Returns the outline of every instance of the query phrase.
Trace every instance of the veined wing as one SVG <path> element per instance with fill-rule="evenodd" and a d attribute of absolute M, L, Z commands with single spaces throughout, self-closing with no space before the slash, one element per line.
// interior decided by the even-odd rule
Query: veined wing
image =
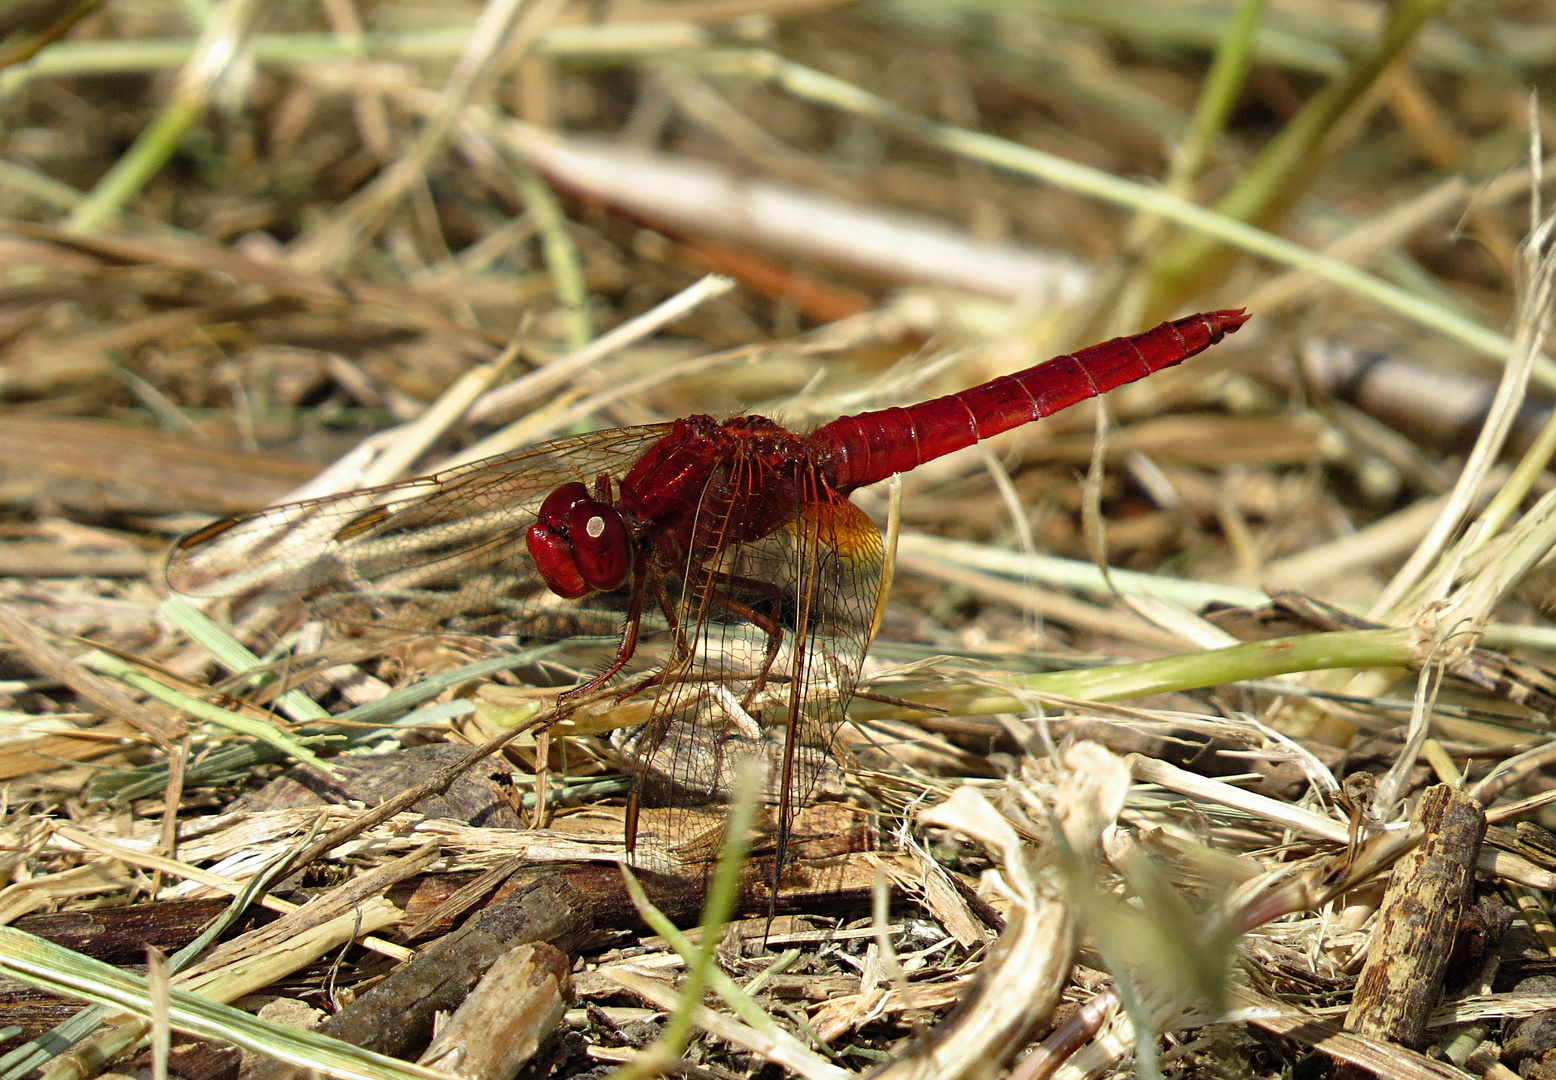
<path fill-rule="evenodd" d="M 250 515 L 220 520 L 178 542 L 167 569 L 168 583 L 177 591 L 199 596 L 239 596 L 264 593 L 294 594 L 325 616 L 342 622 L 408 629 L 427 629 L 467 611 L 508 609 L 541 587 L 525 546 L 525 534 L 544 498 L 560 484 L 574 480 L 590 485 L 602 474 L 618 480 L 652 444 L 669 432 L 669 425 L 651 425 L 584 435 L 476 462 L 442 473 L 339 495 L 279 505 Z"/>
<path fill-rule="evenodd" d="M 854 689 L 872 631 L 884 564 L 880 533 L 867 516 L 802 463 L 792 481 L 798 499 L 787 525 L 757 540 L 726 543 L 699 554 L 702 566 L 688 570 L 675 607 L 683 644 L 657 691 L 653 716 L 637 737 L 639 796 L 646 807 L 727 802 L 742 760 L 755 760 L 764 776 L 764 797 L 776 845 L 774 867 L 781 872 L 796 813 L 809 801 L 818 779 L 833 757 L 833 739 Z M 735 536 L 751 501 L 771 495 L 772 487 L 742 473 L 738 462 L 732 470 L 728 521 L 699 520 L 697 534 L 718 537 Z M 679 862 L 711 857 L 720 836 L 687 835 L 672 818 L 665 841 Z M 692 814 L 687 829 L 707 831 Z"/>

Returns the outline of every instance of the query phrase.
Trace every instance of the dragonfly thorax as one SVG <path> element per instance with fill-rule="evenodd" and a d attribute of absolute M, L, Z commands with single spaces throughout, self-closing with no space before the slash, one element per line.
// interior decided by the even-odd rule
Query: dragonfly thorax
<path fill-rule="evenodd" d="M 798 507 L 796 481 L 808 463 L 803 439 L 764 416 L 746 415 L 721 422 L 703 414 L 676 420 L 669 435 L 650 447 L 621 480 L 618 504 L 651 533 L 654 554 L 669 566 L 682 562 L 690 552 L 712 552 L 727 544 L 763 538 L 793 520 Z"/>
<path fill-rule="evenodd" d="M 583 483 L 571 482 L 557 488 L 543 501 L 536 523 L 527 531 L 527 546 L 537 569 L 549 588 L 558 595 L 572 600 L 593 591 L 609 592 L 626 584 L 635 557 L 631 531 L 616 507 L 593 497 Z"/>

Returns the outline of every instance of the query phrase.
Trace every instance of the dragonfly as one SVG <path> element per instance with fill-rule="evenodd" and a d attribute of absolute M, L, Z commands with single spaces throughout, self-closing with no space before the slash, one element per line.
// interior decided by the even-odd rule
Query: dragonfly
<path fill-rule="evenodd" d="M 720 421 L 706 415 L 580 435 L 388 485 L 286 504 L 215 522 L 177 541 L 166 574 L 173 590 L 203 596 L 291 594 L 326 619 L 341 625 L 544 641 L 592 630 L 615 640 L 614 653 L 592 677 L 559 693 L 559 705 L 606 688 L 647 703 L 647 718 L 631 735 L 632 786 L 625 814 L 628 858 L 636 852 L 642 808 L 724 804 L 741 761 L 758 763 L 777 876 L 783 869 L 795 818 L 828 760 L 883 609 L 886 554 L 879 528 L 849 497 L 849 493 L 1194 357 L 1245 324 L 1245 310 L 1218 310 L 1177 319 L 931 401 L 846 416 L 800 435 L 759 414 Z"/>

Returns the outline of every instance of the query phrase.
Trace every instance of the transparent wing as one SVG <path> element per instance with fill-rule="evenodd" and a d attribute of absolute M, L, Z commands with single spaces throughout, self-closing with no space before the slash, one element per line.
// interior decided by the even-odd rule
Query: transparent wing
<path fill-rule="evenodd" d="M 802 464 L 790 478 L 732 475 L 728 510 L 707 510 L 697 525 L 698 536 L 725 538 L 701 549 L 702 565 L 688 568 L 674 608 L 680 641 L 672 640 L 667 675 L 658 687 L 653 717 L 638 734 L 639 798 L 647 808 L 727 803 L 743 762 L 755 764 L 776 847 L 768 864 L 780 873 L 796 813 L 808 803 L 819 778 L 833 763 L 833 740 L 857 680 L 872 631 L 884 563 L 880 533 L 866 515 Z M 723 834 L 705 815 L 658 815 L 655 823 L 681 866 L 712 857 Z M 766 536 L 740 540 L 740 522 L 760 518 L 749 505 L 785 488 L 798 494 L 788 522 Z"/>
<path fill-rule="evenodd" d="M 870 520 L 801 461 L 784 474 L 738 459 L 714 470 L 719 479 L 704 495 L 685 562 L 672 566 L 646 552 L 643 630 L 636 659 L 617 685 L 654 700 L 649 719 L 631 738 L 639 800 L 646 806 L 674 808 L 651 826 L 668 854 L 667 869 L 683 869 L 712 856 L 722 835 L 721 815 L 694 812 L 728 803 L 732 779 L 746 760 L 758 765 L 781 864 L 796 812 L 806 804 L 832 756 L 831 747 L 869 643 L 884 566 L 879 533 Z M 581 601 L 560 600 L 543 587 L 525 547 L 525 534 L 545 496 L 565 481 L 619 480 L 670 427 L 661 425 L 585 435 L 406 482 L 281 506 L 215 523 L 180 542 L 169 563 L 168 582 L 180 592 L 210 596 L 290 594 L 335 622 L 388 628 L 557 637 L 580 631 L 618 633 L 626 590 Z"/>
<path fill-rule="evenodd" d="M 591 434 L 477 462 L 439 474 L 323 498 L 290 503 L 248 515 L 218 521 L 178 542 L 166 574 L 173 590 L 199 596 L 294 595 L 333 621 L 395 629 L 452 629 L 472 633 L 508 633 L 504 622 L 546 607 L 567 611 L 542 585 L 525 548 L 525 535 L 546 495 L 562 483 L 575 480 L 591 485 L 600 474 L 619 480 L 649 446 L 669 432 L 669 425 L 652 425 Z"/>

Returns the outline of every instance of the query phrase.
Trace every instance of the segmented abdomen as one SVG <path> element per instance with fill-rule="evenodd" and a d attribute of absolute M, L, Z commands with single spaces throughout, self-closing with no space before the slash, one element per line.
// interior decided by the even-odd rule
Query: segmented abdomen
<path fill-rule="evenodd" d="M 1118 338 L 963 391 L 906 408 L 895 408 L 840 418 L 814 431 L 806 440 L 808 451 L 836 490 L 845 492 L 912 469 L 928 461 L 1055 412 L 1195 356 L 1244 324 L 1249 315 L 1243 310 L 1219 310 L 1167 322 L 1138 335 Z"/>

